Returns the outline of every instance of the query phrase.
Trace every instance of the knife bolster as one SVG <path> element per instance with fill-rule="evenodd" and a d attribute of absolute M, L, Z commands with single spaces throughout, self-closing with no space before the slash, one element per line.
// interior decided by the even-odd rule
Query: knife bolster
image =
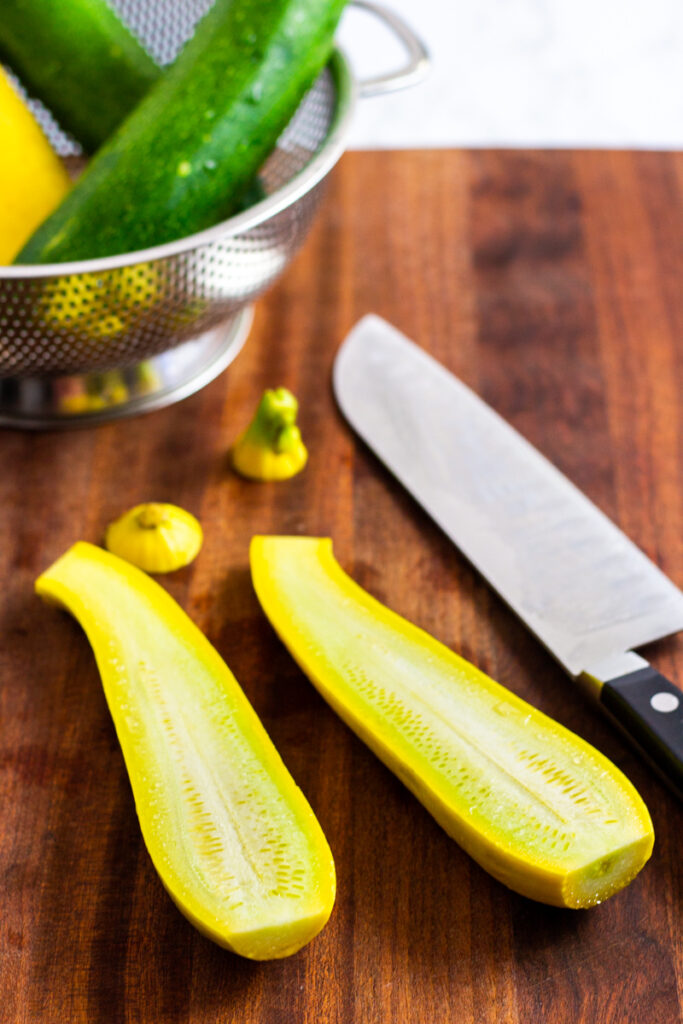
<path fill-rule="evenodd" d="M 654 765 L 679 798 L 683 799 L 683 692 L 646 662 L 644 667 L 616 678 L 605 680 L 599 695 L 599 702 L 616 724 L 622 728 L 649 762 Z"/>
<path fill-rule="evenodd" d="M 604 684 L 611 680 L 615 680 L 642 670 L 649 667 L 648 662 L 635 652 L 627 651 L 612 655 L 593 664 L 579 675 L 578 681 L 592 698 L 599 700 Z"/>

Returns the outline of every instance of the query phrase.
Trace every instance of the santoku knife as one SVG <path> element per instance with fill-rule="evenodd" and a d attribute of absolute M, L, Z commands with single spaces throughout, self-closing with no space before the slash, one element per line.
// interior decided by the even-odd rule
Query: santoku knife
<path fill-rule="evenodd" d="M 381 318 L 370 314 L 360 321 L 343 343 L 334 365 L 334 390 L 341 409 L 350 424 L 576 681 L 581 680 L 679 794 L 683 796 L 683 694 L 632 649 L 683 629 L 683 594 L 616 526 L 527 441 L 450 372 Z"/>

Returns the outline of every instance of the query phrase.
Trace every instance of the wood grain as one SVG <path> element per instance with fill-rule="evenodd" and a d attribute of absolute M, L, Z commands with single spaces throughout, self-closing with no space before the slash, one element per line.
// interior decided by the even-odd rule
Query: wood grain
<path fill-rule="evenodd" d="M 364 447 L 353 438 L 334 407 L 329 374 L 336 348 L 356 319 L 370 310 L 385 316 L 460 375 L 562 469 L 681 585 L 683 581 L 683 373 L 680 240 L 681 157 L 669 153 L 441 152 L 347 154 L 333 176 L 323 211 L 306 246 L 282 281 L 259 303 L 252 336 L 233 368 L 198 395 L 160 413 L 79 433 L 0 434 L 1 684 L 0 770 L 3 915 L 0 924 L 0 1018 L 14 1024 L 219 1024 L 436 1024 L 528 1024 L 650 1024 L 680 1020 L 683 1001 L 681 808 Z M 197 562 L 165 583 L 231 665 L 321 821 L 335 855 L 340 889 L 328 928 L 306 949 L 284 962 L 243 962 L 199 936 L 172 905 L 154 873 L 139 834 L 129 786 L 90 650 L 76 623 L 33 597 L 33 579 L 77 538 L 98 542 L 109 519 L 141 500 L 172 500 L 200 515 L 206 544 Z M 334 716 L 276 640 L 253 595 L 247 567 L 248 541 L 254 532 L 330 534 L 340 560 L 363 586 L 602 749 L 630 776 L 650 806 L 658 839 L 651 863 L 626 891 L 591 912 L 556 911 L 511 894 L 468 859 L 403 787 Z M 290 386 L 301 399 L 301 425 L 312 455 L 306 473 L 283 485 L 247 484 L 229 473 L 225 453 L 265 386 Z M 683 681 L 683 637 L 653 646 L 650 659 L 671 678 Z"/>

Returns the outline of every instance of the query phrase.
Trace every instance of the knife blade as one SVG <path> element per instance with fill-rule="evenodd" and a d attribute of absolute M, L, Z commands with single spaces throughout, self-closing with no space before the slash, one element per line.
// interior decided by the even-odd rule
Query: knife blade
<path fill-rule="evenodd" d="M 683 629 L 683 594 L 598 508 L 530 444 L 454 375 L 384 320 L 369 314 L 354 327 L 336 355 L 332 381 L 338 403 L 347 421 L 574 679 L 581 682 L 679 794 L 683 796 L 683 693 L 633 649 Z"/>

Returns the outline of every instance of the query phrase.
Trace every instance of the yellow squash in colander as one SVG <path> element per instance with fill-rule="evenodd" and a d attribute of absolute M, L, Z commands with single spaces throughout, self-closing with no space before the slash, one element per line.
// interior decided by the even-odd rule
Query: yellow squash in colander
<path fill-rule="evenodd" d="M 69 190 L 70 181 L 66 171 L 51 147 L 31 112 L 13 86 L 4 70 L 0 66 L 0 265 L 9 264 L 40 223 L 53 211 Z"/>
<path fill-rule="evenodd" d="M 262 607 L 285 645 L 330 705 L 428 809 L 443 828 L 491 875 L 521 894 L 549 904 L 577 908 L 594 906 L 628 884 L 649 858 L 653 844 L 652 822 L 642 799 L 620 770 L 592 746 L 505 689 L 429 635 L 376 601 L 344 573 L 332 555 L 331 540 L 302 537 L 254 537 L 251 547 L 252 579 Z"/>

